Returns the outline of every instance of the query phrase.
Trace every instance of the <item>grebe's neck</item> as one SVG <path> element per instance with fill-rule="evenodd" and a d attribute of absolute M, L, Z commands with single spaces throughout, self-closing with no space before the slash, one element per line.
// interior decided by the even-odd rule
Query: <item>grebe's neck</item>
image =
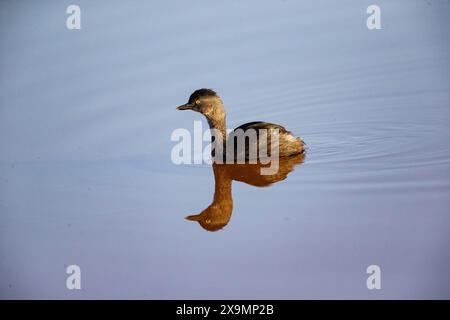
<path fill-rule="evenodd" d="M 216 98 L 210 108 L 203 113 L 207 119 L 209 126 L 211 130 L 212 142 L 212 156 L 215 157 L 214 154 L 217 154 L 217 151 L 219 151 L 224 155 L 226 144 L 228 137 L 226 122 L 226 117 L 225 108 L 220 98 Z"/>
<path fill-rule="evenodd" d="M 223 142 L 225 142 L 228 137 L 227 129 L 226 124 L 226 119 L 225 114 L 223 117 L 217 118 L 213 118 L 207 117 L 207 119 L 210 129 L 212 130 L 214 129 L 220 132 L 222 136 Z"/>
<path fill-rule="evenodd" d="M 227 207 L 228 206 L 232 207 L 232 179 L 228 176 L 227 169 L 227 164 L 218 164 L 214 163 L 213 166 L 214 175 L 215 183 L 215 188 L 213 204 L 218 204 L 223 207 Z"/>

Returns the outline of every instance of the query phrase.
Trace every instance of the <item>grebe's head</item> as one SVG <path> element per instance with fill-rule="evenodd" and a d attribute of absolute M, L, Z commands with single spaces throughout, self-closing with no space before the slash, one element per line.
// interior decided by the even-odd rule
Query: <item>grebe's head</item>
<path fill-rule="evenodd" d="M 197 221 L 201 227 L 208 231 L 214 232 L 220 230 L 225 227 L 228 223 L 231 217 L 232 213 L 232 202 L 231 198 L 226 200 L 223 200 L 219 203 L 214 203 L 209 206 L 199 214 L 187 216 L 186 219 L 192 221 Z"/>
<path fill-rule="evenodd" d="M 211 89 L 199 89 L 192 93 L 187 103 L 178 107 L 177 110 L 192 110 L 204 114 L 207 118 L 214 119 L 220 118 L 225 116 L 224 106 L 222 101 L 215 91 Z"/>

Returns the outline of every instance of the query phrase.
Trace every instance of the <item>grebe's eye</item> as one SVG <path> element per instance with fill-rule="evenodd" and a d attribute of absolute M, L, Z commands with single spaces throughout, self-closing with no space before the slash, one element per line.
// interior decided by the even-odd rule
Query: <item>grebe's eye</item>
<path fill-rule="evenodd" d="M 195 102 L 196 105 L 200 105 L 201 104 L 200 99 L 197 99 Z"/>

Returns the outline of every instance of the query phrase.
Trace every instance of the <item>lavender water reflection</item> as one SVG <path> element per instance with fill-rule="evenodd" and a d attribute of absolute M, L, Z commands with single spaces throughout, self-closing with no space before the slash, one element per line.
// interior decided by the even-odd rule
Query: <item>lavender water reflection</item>
<path fill-rule="evenodd" d="M 260 163 L 254 164 L 221 164 L 215 163 L 212 165 L 215 182 L 215 187 L 213 201 L 210 205 L 199 214 L 186 216 L 186 220 L 197 221 L 205 230 L 212 231 L 217 231 L 225 227 L 230 221 L 233 209 L 232 186 L 233 181 L 243 182 L 252 186 L 261 187 L 266 187 L 278 182 L 286 179 L 289 173 L 293 171 L 296 165 L 303 164 L 305 157 L 305 153 L 285 158 L 280 158 L 278 171 L 274 174 L 268 175 L 261 174 L 261 168 L 268 166 Z"/>

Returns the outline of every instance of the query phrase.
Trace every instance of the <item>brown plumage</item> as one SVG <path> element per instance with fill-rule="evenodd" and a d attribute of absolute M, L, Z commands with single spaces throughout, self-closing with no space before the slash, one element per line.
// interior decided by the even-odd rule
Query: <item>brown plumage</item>
<path fill-rule="evenodd" d="M 232 137 L 236 141 L 241 137 L 245 140 L 251 131 L 256 132 L 256 141 L 251 146 L 248 142 L 244 144 L 245 150 L 237 150 L 237 143 L 234 143 L 234 158 L 236 159 L 241 154 L 245 153 L 245 160 L 251 159 L 256 154 L 259 158 L 261 141 L 266 147 L 268 157 L 277 146 L 279 157 L 287 157 L 303 153 L 304 151 L 304 142 L 299 138 L 294 136 L 290 131 L 286 130 L 283 126 L 267 122 L 257 121 L 244 124 L 238 127 L 228 135 L 226 124 L 226 115 L 224 105 L 222 101 L 215 91 L 208 89 L 200 89 L 192 93 L 187 103 L 178 107 L 177 110 L 191 110 L 199 112 L 205 116 L 211 129 L 216 129 L 221 134 L 224 152 L 230 152 L 226 148 L 227 143 Z M 275 146 L 276 138 L 272 136 L 278 132 L 278 141 Z"/>
<path fill-rule="evenodd" d="M 214 177 L 215 183 L 214 196 L 211 204 L 199 214 L 186 216 L 186 220 L 197 221 L 205 230 L 212 231 L 220 230 L 228 224 L 231 218 L 233 209 L 232 186 L 232 181 L 237 181 L 258 187 L 267 187 L 278 182 L 286 179 L 289 173 L 293 171 L 295 166 L 303 163 L 305 155 L 303 153 L 289 157 L 280 158 L 279 169 L 276 173 L 269 175 L 261 175 L 261 168 L 267 166 L 260 163 L 254 164 L 213 164 Z"/>

